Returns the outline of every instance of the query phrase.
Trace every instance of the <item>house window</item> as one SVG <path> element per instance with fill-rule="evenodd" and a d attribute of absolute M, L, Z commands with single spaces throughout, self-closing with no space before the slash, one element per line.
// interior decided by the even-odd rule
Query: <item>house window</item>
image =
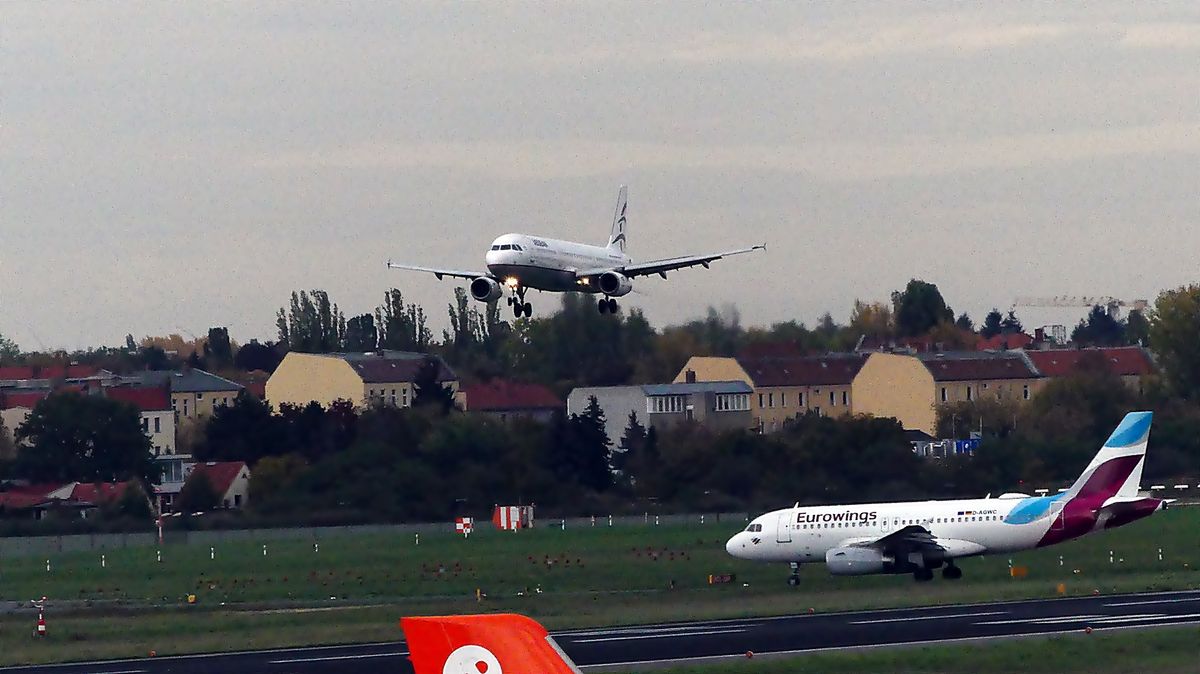
<path fill-rule="evenodd" d="M 407 407 L 408 405 L 408 390 L 409 389 L 405 388 L 401 390 L 402 396 L 402 406 Z"/>
<path fill-rule="evenodd" d="M 148 432 L 149 428 L 149 419 L 143 416 L 142 421 L 142 427 L 143 433 Z"/>
<path fill-rule="evenodd" d="M 684 411 L 685 404 L 684 400 L 685 396 L 679 395 L 665 395 L 663 396 L 653 396 L 647 399 L 647 409 L 648 413 L 678 413 Z"/>
<path fill-rule="evenodd" d="M 759 408 L 764 408 L 765 406 L 764 401 L 765 397 L 763 393 L 759 393 L 758 396 L 758 404 Z"/>
<path fill-rule="evenodd" d="M 797 406 L 803 408 L 805 404 L 804 393 L 802 392 L 798 392 Z"/>
<path fill-rule="evenodd" d="M 196 393 L 196 400 L 201 400 L 203 397 L 203 393 L 198 393 L 200 392 Z"/>
<path fill-rule="evenodd" d="M 941 402 L 945 403 L 948 399 L 948 393 L 946 387 L 941 387 L 940 394 Z"/>
<path fill-rule="evenodd" d="M 716 411 L 749 411 L 749 394 L 718 394 L 716 398 Z"/>
<path fill-rule="evenodd" d="M 973 401 L 973 394 L 972 387 L 968 385 L 966 388 L 966 401 Z"/>
<path fill-rule="evenodd" d="M 768 396 L 768 406 L 772 408 L 774 408 L 775 404 L 774 397 L 774 393 L 769 393 Z"/>
<path fill-rule="evenodd" d="M 829 395 L 829 402 L 830 406 L 834 406 L 836 405 L 835 396 L 835 392 L 830 390 Z"/>
<path fill-rule="evenodd" d="M 154 433 L 161 433 L 161 417 L 154 417 Z"/>
<path fill-rule="evenodd" d="M 843 391 L 842 394 L 842 403 L 844 406 L 848 406 L 848 391 Z"/>
<path fill-rule="evenodd" d="M 1023 385 L 1023 400 L 1030 400 L 1030 388 L 1028 384 Z"/>
<path fill-rule="evenodd" d="M 787 407 L 786 396 L 786 392 L 781 392 L 780 395 L 780 405 L 783 409 Z"/>

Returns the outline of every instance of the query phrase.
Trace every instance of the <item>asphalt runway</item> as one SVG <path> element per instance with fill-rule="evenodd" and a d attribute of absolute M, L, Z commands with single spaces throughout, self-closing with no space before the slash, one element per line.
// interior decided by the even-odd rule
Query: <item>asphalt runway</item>
<path fill-rule="evenodd" d="M 1024 636 L 1079 632 L 1090 626 L 1095 631 L 1189 624 L 1200 626 L 1200 591 L 1185 591 L 898 609 L 665 624 L 556 632 L 555 639 L 580 667 L 586 670 L 629 669 L 745 657 L 752 650 L 758 657 L 849 648 L 980 641 Z M 218 672 L 225 674 L 338 674 L 367 671 L 412 674 L 404 642 L 291 649 L 0 669 L 5 674 L 196 674 Z"/>

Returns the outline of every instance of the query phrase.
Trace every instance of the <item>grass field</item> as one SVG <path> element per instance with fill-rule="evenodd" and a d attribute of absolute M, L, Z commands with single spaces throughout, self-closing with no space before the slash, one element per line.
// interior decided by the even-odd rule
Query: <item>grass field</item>
<path fill-rule="evenodd" d="M 99 552 L 53 556 L 47 573 L 44 559 L 8 560 L 0 569 L 0 599 L 21 601 L 44 595 L 51 597 L 52 640 L 19 657 L 34 661 L 141 654 L 152 647 L 159 653 L 397 639 L 396 618 L 409 614 L 508 610 L 533 616 L 552 628 L 791 613 L 812 608 L 819 611 L 1054 596 L 1060 582 L 1069 594 L 1199 588 L 1200 584 L 1200 508 L 1178 508 L 1134 524 L 1047 549 L 1012 556 L 1012 564 L 1029 568 L 1028 578 L 1011 579 L 1007 556 L 963 560 L 964 580 L 917 584 L 908 576 L 831 577 L 820 564 L 803 568 L 801 588 L 786 587 L 786 565 L 761 565 L 728 558 L 722 544 L 742 523 L 651 527 L 541 528 L 512 534 L 481 529 L 467 541 L 451 533 L 422 536 L 418 546 L 412 537 L 363 536 L 325 539 L 315 551 L 312 542 L 270 542 L 265 557 L 260 543 L 228 543 L 217 546 L 213 560 L 208 546 L 166 546 L 158 563 L 155 547 L 106 551 L 103 568 Z M 23 613 L 0 618 L 0 646 L 5 661 L 24 652 L 33 617 Z M 708 574 L 735 573 L 735 583 L 708 586 Z M 196 606 L 185 606 L 189 593 L 197 596 Z M 487 596 L 476 603 L 476 588 Z"/>

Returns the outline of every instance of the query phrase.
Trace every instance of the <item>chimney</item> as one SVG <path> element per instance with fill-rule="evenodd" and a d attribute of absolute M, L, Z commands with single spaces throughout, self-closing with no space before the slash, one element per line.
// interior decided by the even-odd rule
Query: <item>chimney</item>
<path fill-rule="evenodd" d="M 687 369 L 685 373 L 685 382 L 691 384 L 696 383 L 696 375 L 695 371 L 691 369 Z"/>
<path fill-rule="evenodd" d="M 1045 341 L 1045 331 L 1044 327 L 1039 327 L 1035 329 L 1035 333 L 1034 338 L 1036 342 L 1040 343 Z"/>

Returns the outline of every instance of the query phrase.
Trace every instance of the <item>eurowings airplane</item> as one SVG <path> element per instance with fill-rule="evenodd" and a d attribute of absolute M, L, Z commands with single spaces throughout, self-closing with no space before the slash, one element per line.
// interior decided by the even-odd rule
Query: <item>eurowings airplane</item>
<path fill-rule="evenodd" d="M 833 575 L 852 575 L 912 573 L 917 581 L 932 580 L 934 569 L 941 568 L 944 579 L 962 578 L 954 559 L 990 553 L 1007 553 L 1052 545 L 1096 531 L 1125 525 L 1165 508 L 1172 501 L 1139 495 L 1139 487 L 1152 419 L 1152 412 L 1129 412 L 1073 485 L 1055 496 L 1033 497 L 1015 492 L 984 499 L 803 507 L 799 505 L 759 516 L 726 543 L 728 554 L 746 560 L 790 563 L 793 572 L 787 583 L 799 585 L 799 564 L 824 562 Z"/>
<path fill-rule="evenodd" d="M 532 619 L 517 614 L 488 614 L 438 617 L 404 617 L 401 621 L 415 674 L 554 674 L 581 674 L 579 670 L 542 626 Z"/>
<path fill-rule="evenodd" d="M 576 291 L 603 295 L 597 305 L 600 313 L 615 313 L 618 309 L 616 298 L 632 292 L 632 278 L 657 274 L 664 279 L 669 271 L 700 265 L 708 268 L 710 263 L 722 258 L 765 248 L 765 244 L 717 253 L 676 257 L 634 264 L 627 254 L 627 187 L 621 186 L 610 235 L 606 246 L 596 246 L 516 233 L 505 234 L 495 239 L 485 256 L 486 272 L 443 269 L 388 262 L 388 268 L 420 271 L 434 274 L 439 280 L 446 276 L 470 280 L 470 294 L 480 302 L 497 301 L 507 289 L 510 293 L 507 302 L 516 317 L 533 315 L 531 304 L 524 299 L 528 289 L 557 292 Z"/>

